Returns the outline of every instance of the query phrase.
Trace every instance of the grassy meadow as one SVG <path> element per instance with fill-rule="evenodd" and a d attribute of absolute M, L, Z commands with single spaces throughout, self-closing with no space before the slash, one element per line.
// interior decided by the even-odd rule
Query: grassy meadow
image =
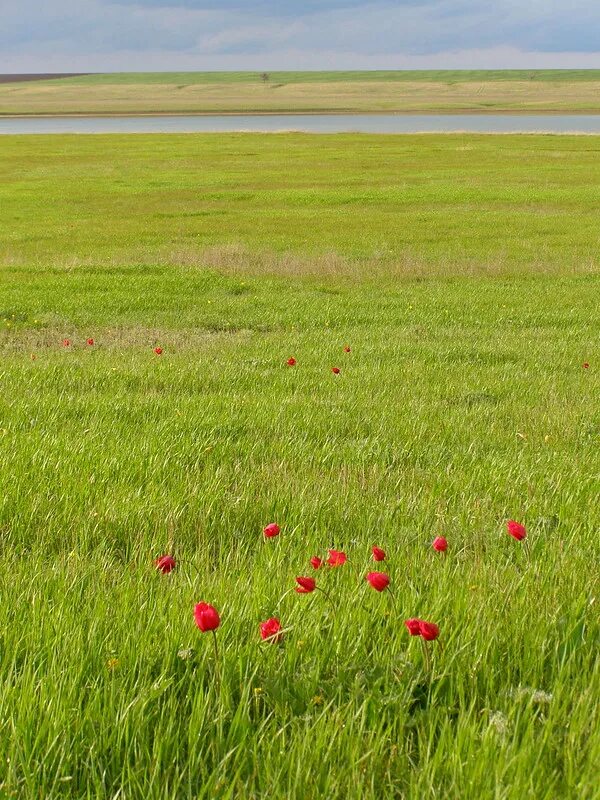
<path fill-rule="evenodd" d="M 600 282 L 597 213 L 600 141 L 588 136 L 337 136 L 231 134 L 221 135 L 3 137 L 0 152 L 0 583 L 0 798 L 250 799 L 383 798 L 486 800 L 596 800 L 600 759 L 600 708 L 598 534 L 600 527 Z M 194 626 L 193 607 L 204 600 L 221 612 L 218 647 Z M 403 625 L 410 616 L 436 622 L 441 636 L 424 651 Z M 280 645 L 260 641 L 259 623 L 278 616 L 286 632 Z M 346 551 L 346 565 L 312 570 L 310 556 L 326 557 L 329 547 Z M 392 594 L 374 592 L 363 578 L 373 568 L 390 574 Z M 294 578 L 312 575 L 327 593 L 295 594 Z M 505 533 L 508 518 L 527 525 L 528 539 L 519 543 Z M 176 556 L 177 569 L 162 576 L 152 562 L 165 552 Z M 266 540 L 261 529 L 275 520 L 280 536 Z M 445 555 L 431 549 L 436 535 L 450 542 Z M 373 544 L 387 551 L 385 562 L 372 562 Z"/>
<path fill-rule="evenodd" d="M 81 114 L 234 113 L 303 113 L 425 112 L 452 113 L 469 112 L 492 113 L 600 113 L 600 70 L 470 70 L 408 71 L 270 72 L 264 81 L 259 72 L 114 73 L 82 75 L 46 80 L 0 84 L 0 115 Z"/>

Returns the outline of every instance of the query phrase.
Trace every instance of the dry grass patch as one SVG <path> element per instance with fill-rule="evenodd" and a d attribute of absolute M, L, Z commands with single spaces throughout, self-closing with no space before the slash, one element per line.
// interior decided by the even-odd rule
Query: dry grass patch
<path fill-rule="evenodd" d="M 600 81 L 563 81 L 549 82 L 508 80 L 504 81 L 330 81 L 306 83 L 200 83 L 181 84 L 169 83 L 166 77 L 164 84 L 122 83 L 84 84 L 36 83 L 0 85 L 0 114 L 57 114 L 201 113 L 360 112 L 500 112 L 581 112 L 596 113 L 600 108 Z"/>
<path fill-rule="evenodd" d="M 209 269 L 231 276 L 276 276 L 290 278 L 338 279 L 362 281 L 370 279 L 393 280 L 445 277 L 516 276 L 526 274 L 550 275 L 561 274 L 596 274 L 600 267 L 598 262 L 581 263 L 575 259 L 571 267 L 549 262 L 541 256 L 539 261 L 532 265 L 511 265 L 504 255 L 500 254 L 486 261 L 470 258 L 466 252 L 464 258 L 441 261 L 433 264 L 417 254 L 408 252 L 399 258 L 386 256 L 369 259 L 352 259 L 333 252 L 311 255 L 303 255 L 291 252 L 254 251 L 239 242 L 200 249 L 178 249 L 161 257 L 161 262 L 168 265 L 201 269 Z"/>

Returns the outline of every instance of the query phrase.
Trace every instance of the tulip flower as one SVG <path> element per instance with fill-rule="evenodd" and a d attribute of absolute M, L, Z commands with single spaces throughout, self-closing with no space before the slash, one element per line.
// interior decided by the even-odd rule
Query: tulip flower
<path fill-rule="evenodd" d="M 339 551 L 331 549 L 327 552 L 329 552 L 329 557 L 327 560 L 327 565 L 334 567 L 342 565 L 347 562 L 347 556 L 343 551 Z"/>
<path fill-rule="evenodd" d="M 314 557 L 311 557 L 310 562 L 311 565 L 315 570 L 320 569 L 323 563 L 322 559 L 316 556 L 312 556 Z"/>
<path fill-rule="evenodd" d="M 272 538 L 278 536 L 280 532 L 280 527 L 275 523 L 270 523 L 263 529 L 263 533 L 266 538 Z"/>
<path fill-rule="evenodd" d="M 590 365 L 589 362 L 584 362 L 583 364 L 583 368 L 588 370 Z"/>
<path fill-rule="evenodd" d="M 389 576 L 387 574 L 379 572 L 371 572 L 366 575 L 366 579 L 372 587 L 374 589 L 379 592 L 383 591 L 389 586 L 390 580 Z"/>
<path fill-rule="evenodd" d="M 206 603 L 202 602 L 195 606 L 194 611 L 194 615 L 195 623 L 202 633 L 211 631 L 212 635 L 214 648 L 215 661 L 218 666 L 219 662 L 219 654 L 217 641 L 216 630 L 220 625 L 220 617 L 218 611 L 212 606 Z M 217 685 L 221 684 L 218 670 L 216 673 Z"/>
<path fill-rule="evenodd" d="M 160 347 L 156 347 L 155 349 L 154 347 L 154 352 L 156 355 L 160 355 L 163 353 L 163 349 Z"/>
<path fill-rule="evenodd" d="M 70 346 L 71 345 L 71 341 L 68 339 L 64 339 L 62 343 L 65 348 Z"/>
<path fill-rule="evenodd" d="M 333 367 L 332 370 L 333 374 L 340 374 L 340 368 L 336 367 Z"/>
<path fill-rule="evenodd" d="M 434 539 L 432 544 L 432 548 L 438 552 L 446 552 L 448 545 L 446 538 L 442 537 L 438 537 Z"/>
<path fill-rule="evenodd" d="M 169 574 L 176 566 L 176 562 L 174 558 L 170 555 L 163 555 L 155 560 L 155 565 L 158 570 L 163 574 Z"/>
<path fill-rule="evenodd" d="M 406 619 L 404 623 L 411 636 L 421 636 L 421 628 L 420 630 L 421 620 L 414 618 Z"/>
<path fill-rule="evenodd" d="M 286 362 L 288 366 L 292 367 L 296 365 L 296 360 L 294 357 L 290 357 Z"/>
<path fill-rule="evenodd" d="M 351 350 L 350 346 L 346 345 L 345 347 L 344 345 L 344 352 L 346 353 L 350 353 L 351 351 Z"/>
<path fill-rule="evenodd" d="M 89 338 L 86 340 L 86 344 L 89 346 L 94 346 L 95 343 L 93 338 Z"/>
<path fill-rule="evenodd" d="M 378 547 L 375 546 L 372 548 L 372 552 L 374 561 L 378 562 L 382 561 L 386 559 L 386 555 L 385 551 Z"/>
<path fill-rule="evenodd" d="M 526 528 L 521 524 L 513 520 L 509 520 L 507 523 L 507 533 L 519 542 L 526 538 Z"/>
<path fill-rule="evenodd" d="M 310 593 L 314 591 L 316 587 L 316 582 L 313 578 L 309 577 L 297 577 L 296 581 L 299 585 L 295 589 L 298 594 Z"/>
<path fill-rule="evenodd" d="M 260 634 L 262 639 L 273 643 L 277 643 L 281 641 L 283 637 L 282 627 L 278 618 L 271 618 L 260 624 Z"/>
<path fill-rule="evenodd" d="M 220 618 L 216 609 L 207 603 L 201 602 L 196 605 L 194 609 L 194 616 L 196 625 L 202 632 L 215 631 L 220 625 Z"/>
<path fill-rule="evenodd" d="M 432 641 L 438 638 L 440 632 L 438 626 L 434 623 L 424 621 L 420 621 L 419 624 L 420 634 L 424 640 L 428 641 Z"/>

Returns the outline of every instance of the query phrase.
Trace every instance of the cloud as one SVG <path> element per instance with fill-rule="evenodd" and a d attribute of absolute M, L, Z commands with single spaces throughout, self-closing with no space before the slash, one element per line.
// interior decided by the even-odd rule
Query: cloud
<path fill-rule="evenodd" d="M 77 71 L 215 69 L 316 69 L 442 67 L 518 67 L 563 66 L 600 67 L 600 4 L 595 0 L 501 0 L 317 0 L 79 0 L 75 5 L 72 0 L 0 0 L 0 71 Z"/>

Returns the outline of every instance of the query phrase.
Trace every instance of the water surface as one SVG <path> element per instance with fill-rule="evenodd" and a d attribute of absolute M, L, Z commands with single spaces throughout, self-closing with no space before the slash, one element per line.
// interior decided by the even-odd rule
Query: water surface
<path fill-rule="evenodd" d="M 334 133 L 351 132 L 374 133 L 465 132 L 494 133 L 527 132 L 556 133 L 600 133 L 600 115 L 454 114 L 450 115 L 428 114 L 283 114 L 265 115 L 245 114 L 241 115 L 176 115 L 104 117 L 100 116 L 68 117 L 0 118 L 0 134 L 99 133 L 171 133 L 206 132 L 262 132 L 297 131 L 311 133 Z"/>

